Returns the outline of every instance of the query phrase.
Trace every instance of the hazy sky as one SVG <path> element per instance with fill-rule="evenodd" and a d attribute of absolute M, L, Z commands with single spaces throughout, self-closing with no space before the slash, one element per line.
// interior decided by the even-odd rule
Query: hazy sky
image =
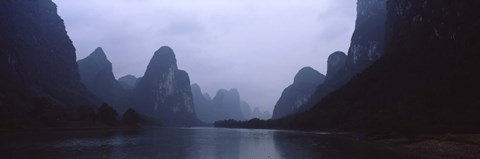
<path fill-rule="evenodd" d="M 238 88 L 242 98 L 253 106 L 272 112 L 274 106 L 284 88 L 291 84 L 297 71 L 305 66 L 310 66 L 325 74 L 328 55 L 336 51 L 347 51 L 354 28 L 356 12 L 356 0 L 53 0 L 57 3 L 60 16 L 64 19 L 68 33 L 76 48 L 78 60 L 88 56 L 96 47 L 101 46 L 112 63 L 116 79 L 128 74 L 142 77 L 150 59 L 158 48 L 165 45 L 172 47 L 176 54 L 179 68 L 188 71 L 192 83 L 198 83 L 204 92 L 208 92 L 213 97 L 218 89 Z"/>

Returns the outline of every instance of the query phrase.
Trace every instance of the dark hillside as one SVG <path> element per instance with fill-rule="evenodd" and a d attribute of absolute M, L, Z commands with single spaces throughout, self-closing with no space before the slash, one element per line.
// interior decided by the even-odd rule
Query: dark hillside
<path fill-rule="evenodd" d="M 311 110 L 295 117 L 289 119 L 295 121 L 286 125 L 290 127 L 325 129 L 359 129 L 377 133 L 419 133 L 442 132 L 478 132 L 480 121 L 480 96 L 476 93 L 480 88 L 480 80 L 478 63 L 480 56 L 477 52 L 480 48 L 480 13 L 476 8 L 480 7 L 480 2 L 474 1 L 426 0 L 390 0 L 387 5 L 388 11 L 386 27 L 386 48 L 384 57 L 379 60 L 340 89 L 326 97 Z"/>

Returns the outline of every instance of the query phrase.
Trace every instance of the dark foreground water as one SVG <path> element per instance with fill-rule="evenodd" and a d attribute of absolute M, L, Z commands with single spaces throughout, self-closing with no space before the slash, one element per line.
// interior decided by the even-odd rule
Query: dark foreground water
<path fill-rule="evenodd" d="M 104 130 L 60 131 L 47 131 L 16 133 L 5 133 L 1 135 L 0 150 L 0 158 L 4 159 L 15 158 L 78 158 L 85 159 L 106 158 L 123 159 L 121 158 L 144 159 L 156 158 L 161 159 L 282 159 L 379 159 L 409 159 L 414 157 L 396 153 L 379 147 L 352 141 L 336 135 L 320 134 L 286 131 L 209 128 L 158 128 L 154 129 L 121 131 L 117 130 L 108 131 Z"/>

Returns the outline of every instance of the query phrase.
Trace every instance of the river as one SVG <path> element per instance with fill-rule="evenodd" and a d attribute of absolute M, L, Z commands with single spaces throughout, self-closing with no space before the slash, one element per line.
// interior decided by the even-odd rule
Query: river
<path fill-rule="evenodd" d="M 58 159 L 62 158 L 85 159 L 105 158 L 120 159 L 203 159 L 328 159 L 410 159 L 415 157 L 405 154 L 396 153 L 387 149 L 356 141 L 337 135 L 329 134 L 274 130 L 242 129 L 210 128 L 158 128 L 135 130 L 87 130 L 75 131 L 71 130 L 55 131 L 41 131 L 17 133 L 5 133 L 1 134 L 0 152 L 3 159 L 16 158 L 39 158 Z"/>

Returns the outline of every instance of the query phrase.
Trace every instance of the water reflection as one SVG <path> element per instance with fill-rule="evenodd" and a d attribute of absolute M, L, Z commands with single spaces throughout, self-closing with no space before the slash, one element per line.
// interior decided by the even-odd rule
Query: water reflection
<path fill-rule="evenodd" d="M 274 156 L 273 152 L 275 152 L 273 144 L 271 140 L 272 136 L 270 135 L 264 135 L 266 132 L 245 130 L 239 129 L 231 129 L 197 128 L 192 129 L 188 129 L 185 131 L 191 131 L 192 136 L 189 138 L 191 147 L 186 153 L 184 157 L 187 158 L 203 158 L 207 159 L 214 158 L 245 159 L 246 158 L 268 158 L 268 156 Z"/>
<path fill-rule="evenodd" d="M 267 130 L 229 129 L 205 128 L 161 128 L 148 130 L 134 131 L 86 131 L 42 132 L 14 134 L 1 134 L 0 152 L 3 158 L 77 158 L 81 159 L 102 158 L 137 158 L 148 159 L 152 158 L 177 159 L 229 159 L 272 158 L 276 159 L 289 158 L 318 158 L 331 159 L 368 158 L 402 158 L 406 156 L 394 155 L 390 152 L 377 149 L 330 135 L 321 135 L 308 133 Z"/>

